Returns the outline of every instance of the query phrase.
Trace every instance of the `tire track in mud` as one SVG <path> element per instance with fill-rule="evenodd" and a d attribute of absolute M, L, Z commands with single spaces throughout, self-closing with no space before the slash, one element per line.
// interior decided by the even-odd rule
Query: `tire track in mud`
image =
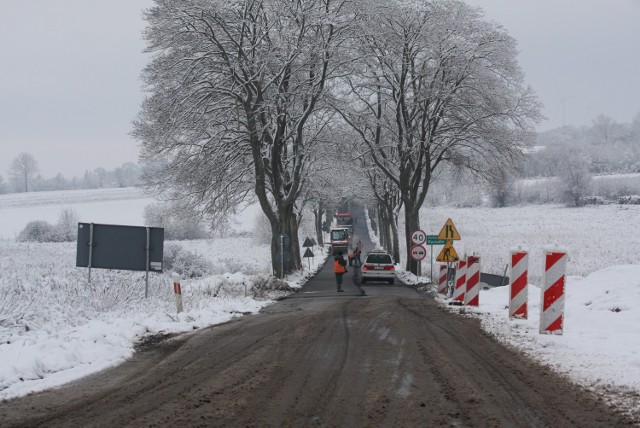
<path fill-rule="evenodd" d="M 630 423 L 560 377 L 545 373 L 544 369 L 483 335 L 478 321 L 446 312 L 430 299 L 389 297 L 332 297 L 321 299 L 291 299 L 273 306 L 267 311 L 162 343 L 159 347 L 141 352 L 124 365 L 72 386 L 0 404 L 0 418 L 5 426 L 178 426 L 342 426 L 365 427 L 392 426 L 619 426 Z"/>
<path fill-rule="evenodd" d="M 606 407 L 595 396 L 520 354 L 504 347 L 482 332 L 477 320 L 455 315 L 438 308 L 441 316 L 434 316 L 437 312 L 421 312 L 412 306 L 413 301 L 405 301 L 400 305 L 422 320 L 433 342 L 421 343 L 421 351 L 427 359 L 429 355 L 438 354 L 435 358 L 448 363 L 433 366 L 433 371 L 447 397 L 460 408 L 451 422 L 475 425 L 479 418 L 488 424 L 523 426 L 611 426 L 626 425 L 630 423 L 623 415 Z M 447 324 L 434 320 L 434 318 L 447 319 Z M 438 344 L 439 350 L 432 346 L 434 342 Z M 487 408 L 486 403 L 495 403 Z M 457 348 L 458 352 L 450 353 Z"/>

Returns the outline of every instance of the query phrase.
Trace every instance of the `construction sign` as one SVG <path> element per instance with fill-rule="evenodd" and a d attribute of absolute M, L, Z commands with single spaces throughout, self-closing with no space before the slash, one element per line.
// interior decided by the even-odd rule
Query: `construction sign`
<path fill-rule="evenodd" d="M 454 247 L 453 246 L 452 241 L 447 241 L 447 242 L 442 249 L 437 258 L 436 261 L 445 263 L 457 261 L 459 257 Z"/>
<path fill-rule="evenodd" d="M 458 232 L 451 219 L 449 218 L 441 230 L 437 237 L 438 239 L 445 240 L 460 240 L 461 238 Z"/>

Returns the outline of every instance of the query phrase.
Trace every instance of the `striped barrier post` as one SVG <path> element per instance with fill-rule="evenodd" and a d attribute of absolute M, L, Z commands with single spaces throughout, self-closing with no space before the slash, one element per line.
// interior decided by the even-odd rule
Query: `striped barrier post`
<path fill-rule="evenodd" d="M 442 264 L 440 265 L 439 265 L 438 288 L 438 293 L 441 294 L 446 295 L 448 290 L 447 289 L 447 276 L 448 268 L 446 264 Z"/>
<path fill-rule="evenodd" d="M 174 273 L 175 274 L 172 274 L 174 294 L 175 296 L 177 311 L 179 313 L 183 311 L 182 296 L 181 290 L 180 277 L 178 274 Z"/>
<path fill-rule="evenodd" d="M 540 323 L 540 334 L 557 334 L 559 335 L 563 333 L 563 326 L 565 295 L 565 275 L 567 256 L 567 252 L 557 251 L 545 251 L 545 269 L 542 292 L 542 299 Z"/>
<path fill-rule="evenodd" d="M 509 318 L 527 319 L 528 315 L 528 270 L 529 256 L 527 251 L 517 250 L 511 251 L 511 270 L 510 274 L 511 282 L 510 287 L 509 314 Z"/>
<path fill-rule="evenodd" d="M 452 299 L 457 302 L 464 303 L 464 296 L 466 289 L 466 259 L 462 259 L 457 262 L 456 276 L 455 279 L 455 287 L 453 293 Z"/>
<path fill-rule="evenodd" d="M 467 256 L 466 280 L 467 278 L 466 290 L 464 298 L 464 305 L 479 307 L 480 276 L 480 257 L 476 256 Z"/>

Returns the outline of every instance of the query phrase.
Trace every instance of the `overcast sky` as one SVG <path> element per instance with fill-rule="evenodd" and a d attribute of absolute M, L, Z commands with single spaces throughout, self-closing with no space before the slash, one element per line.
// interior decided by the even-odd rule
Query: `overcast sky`
<path fill-rule="evenodd" d="M 152 0 L 0 0 L 0 174 L 6 178 L 10 162 L 23 150 L 34 155 L 44 177 L 49 178 L 61 171 L 68 179 L 99 167 L 112 169 L 126 162 L 137 162 L 138 145 L 128 134 L 143 97 L 139 75 L 148 58 L 141 53 L 145 46 L 140 36 L 145 24 L 141 10 L 152 5 Z M 537 129 L 543 131 L 564 125 L 588 125 L 596 115 L 603 113 L 620 122 L 630 122 L 640 108 L 640 0 L 466 0 L 471 4 L 482 7 L 488 19 L 501 23 L 518 42 L 520 63 L 526 74 L 526 82 L 532 86 L 545 106 L 544 113 L 547 118 Z"/>

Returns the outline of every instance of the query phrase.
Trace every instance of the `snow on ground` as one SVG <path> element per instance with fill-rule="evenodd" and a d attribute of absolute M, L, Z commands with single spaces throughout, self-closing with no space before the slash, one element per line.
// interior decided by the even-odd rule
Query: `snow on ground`
<path fill-rule="evenodd" d="M 452 307 L 443 297 L 438 300 L 450 310 L 481 318 L 483 328 L 502 342 L 517 349 L 588 388 L 607 393 L 616 404 L 640 410 L 640 251 L 640 206 L 605 205 L 577 209 L 558 206 L 531 206 L 496 209 L 443 207 L 421 211 L 421 225 L 428 234 L 437 234 L 448 217 L 452 219 L 463 239 L 454 244 L 460 253 L 475 253 L 481 256 L 483 270 L 501 274 L 509 256 L 509 249 L 521 245 L 530 249 L 529 320 L 508 320 L 508 286 L 481 292 L 479 309 Z M 75 244 L 29 244 L 0 239 L 0 378 L 0 399 L 56 386 L 122 362 L 134 353 L 134 344 L 148 335 L 190 331 L 254 312 L 273 302 L 275 284 L 270 279 L 269 247 L 251 236 L 258 209 L 254 205 L 241 212 L 231 226 L 242 233 L 234 237 L 200 241 L 171 242 L 211 263 L 209 276 L 182 280 L 185 312 L 177 314 L 169 274 L 151 274 L 149 298 L 144 298 L 144 273 L 94 270 L 89 286 L 86 269 L 75 268 Z M 120 196 L 114 195 L 109 202 L 94 202 L 90 192 L 79 198 L 64 192 L 60 195 L 41 195 L 41 204 L 24 195 L 22 203 L 13 198 L 0 198 L 0 236 L 11 237 L 32 219 L 56 222 L 59 208 L 71 204 L 81 212 L 87 205 L 87 221 L 141 225 L 142 210 L 149 200 L 135 190 L 123 190 Z M 558 337 L 538 334 L 543 246 L 554 243 L 569 249 L 564 334 Z M 299 287 L 328 256 L 317 247 L 311 268 L 287 279 L 290 286 Z M 113 217 L 100 221 L 93 219 L 94 204 L 106 204 L 95 212 L 104 211 Z M 301 240 L 310 235 L 308 225 L 301 234 Z M 42 210 L 49 205 L 57 207 L 51 211 Z M 48 211 L 52 217 L 38 217 Z"/>
<path fill-rule="evenodd" d="M 630 411 L 640 411 L 640 320 L 640 264 L 607 267 L 585 277 L 571 276 L 566 278 L 565 295 L 566 299 L 563 335 L 539 334 L 541 298 L 541 290 L 538 284 L 530 284 L 528 288 L 528 305 L 529 315 L 527 320 L 508 320 L 509 287 L 499 287 L 480 291 L 480 306 L 476 308 L 463 308 L 448 306 L 453 311 L 461 311 L 480 318 L 483 329 L 504 343 L 527 354 L 532 358 L 555 371 L 567 376 L 580 385 L 604 395 L 612 403 Z M 448 304 L 449 299 L 438 297 L 443 306 Z"/>
<path fill-rule="evenodd" d="M 477 309 L 448 306 L 449 300 L 440 296 L 438 300 L 452 311 L 479 317 L 483 328 L 502 342 L 519 350 L 552 369 L 566 375 L 577 383 L 607 396 L 610 401 L 622 407 L 640 413 L 640 283 L 640 206 L 613 205 L 567 208 L 557 205 L 544 205 L 494 209 L 441 207 L 421 210 L 421 226 L 429 234 L 438 234 L 447 219 L 452 219 L 462 239 L 453 243 L 459 255 L 475 253 L 480 256 L 482 272 L 502 274 L 509 259 L 510 249 L 519 245 L 529 250 L 529 320 L 508 320 L 509 286 L 480 291 L 480 305 Z M 568 250 L 564 335 L 539 335 L 539 326 L 544 246 L 556 244 Z M 423 272 L 427 272 L 429 261 L 423 263 Z M 434 257 L 442 247 L 434 246 Z"/>
<path fill-rule="evenodd" d="M 80 222 L 89 222 L 109 224 L 144 225 L 143 214 L 144 208 L 154 200 L 146 196 L 140 188 L 118 188 L 116 189 L 96 189 L 21 193 L 0 195 L 0 239 L 15 239 L 28 222 L 39 220 L 54 224 L 58 221 L 61 212 L 65 209 L 73 209 L 78 215 Z"/>
<path fill-rule="evenodd" d="M 489 208 L 463 208 L 441 207 L 421 210 L 420 221 L 421 227 L 429 234 L 438 234 L 447 219 L 451 218 L 462 239 L 453 243 L 459 255 L 475 253 L 481 257 L 482 271 L 502 275 L 509 260 L 510 248 L 521 246 L 530 250 L 530 281 L 540 284 L 543 271 L 543 247 L 554 243 L 568 249 L 569 259 L 567 266 L 567 275 L 586 276 L 609 265 L 640 264 L 640 206 L 612 204 L 577 208 L 569 208 L 558 205 L 542 205 L 520 206 L 495 209 Z M 441 246 L 434 246 L 434 257 L 438 256 Z M 403 231 L 404 224 L 399 229 Z"/>
<path fill-rule="evenodd" d="M 284 283 L 271 277 L 270 250 L 268 245 L 258 243 L 250 234 L 259 209 L 250 205 L 228 223 L 234 237 L 197 241 L 168 241 L 164 253 L 172 245 L 184 258 L 183 262 L 206 264 L 207 276 L 181 279 L 184 312 L 177 314 L 171 272 L 150 275 L 149 296 L 145 298 L 145 273 L 93 269 L 90 285 L 86 269 L 75 267 L 76 243 L 18 243 L 11 239 L 31 220 L 44 220 L 55 224 L 61 209 L 71 207 L 79 213 L 82 221 L 113 224 L 143 225 L 143 208 L 153 201 L 136 189 L 104 189 L 106 190 L 31 193 L 27 195 L 3 195 L 0 199 L 0 238 L 0 271 L 0 384 L 0 399 L 13 397 L 61 385 L 120 363 L 133 354 L 136 343 L 150 335 L 187 332 L 255 312 L 289 290 L 300 287 L 325 261 L 328 253 L 318 246 L 312 249 L 316 257 L 304 261 L 305 270 L 287 277 Z M 301 239 L 311 235 L 308 227 L 302 227 Z"/>

